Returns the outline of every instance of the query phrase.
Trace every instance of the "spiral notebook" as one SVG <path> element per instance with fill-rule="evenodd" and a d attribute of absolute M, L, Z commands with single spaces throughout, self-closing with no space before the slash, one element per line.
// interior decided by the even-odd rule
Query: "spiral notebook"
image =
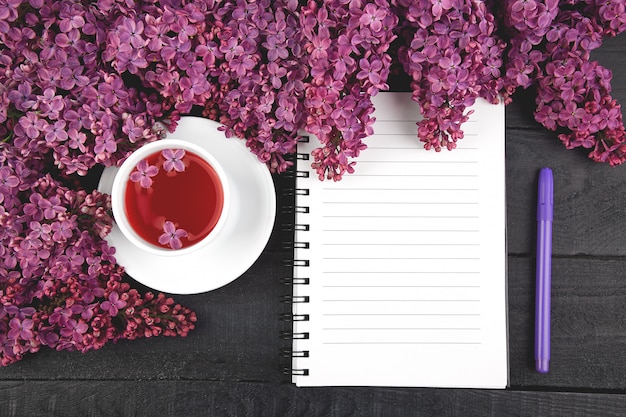
<path fill-rule="evenodd" d="M 374 98 L 375 134 L 366 140 L 368 147 L 358 158 L 356 172 L 337 182 L 318 180 L 304 156 L 320 145 L 314 137 L 298 146 L 293 293 L 292 379 L 299 386 L 376 386 L 505 388 L 508 380 L 506 279 L 504 107 L 480 101 L 473 106 L 474 112 L 464 126 L 465 136 L 454 151 L 425 151 L 415 135 L 419 109 L 408 93 L 381 93 Z"/>

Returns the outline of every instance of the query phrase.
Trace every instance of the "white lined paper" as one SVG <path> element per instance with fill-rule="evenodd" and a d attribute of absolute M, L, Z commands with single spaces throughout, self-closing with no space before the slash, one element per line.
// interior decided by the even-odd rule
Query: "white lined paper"
<path fill-rule="evenodd" d="M 308 179 L 298 178 L 298 188 L 309 188 L 308 196 L 298 196 L 298 205 L 309 206 L 309 213 L 298 213 L 297 223 L 310 225 L 309 231 L 296 231 L 296 241 L 309 243 L 309 249 L 296 249 L 296 259 L 309 259 L 309 266 L 295 268 L 295 276 L 310 278 L 309 286 L 294 286 L 294 295 L 308 295 L 310 303 L 293 305 L 295 314 L 309 314 L 310 321 L 294 323 L 294 333 L 307 332 L 310 339 L 294 340 L 294 351 L 309 350 L 309 358 L 294 358 L 294 369 L 309 369 L 309 376 L 294 376 L 294 382 L 300 386 L 345 385 L 466 387 L 504 388 L 507 382 L 505 246 L 504 147 L 504 107 L 478 102 L 470 121 L 463 125 L 466 133 L 454 151 L 426 151 L 416 137 L 417 104 L 412 102 L 408 93 L 381 93 L 375 99 L 375 134 L 366 140 L 368 147 L 358 158 L 355 175 L 346 175 L 339 183 L 320 182 L 312 171 Z M 308 153 L 318 145 L 313 137 L 308 143 L 299 145 L 298 152 Z M 310 161 L 299 161 L 298 170 L 310 170 Z"/>

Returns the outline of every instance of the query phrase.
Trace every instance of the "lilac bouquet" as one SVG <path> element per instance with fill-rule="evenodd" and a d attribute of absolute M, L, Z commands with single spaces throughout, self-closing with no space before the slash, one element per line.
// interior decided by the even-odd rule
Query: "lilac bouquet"
<path fill-rule="evenodd" d="M 223 1 L 151 0 L 137 3 L 118 0 L 82 1 L 13 0 L 0 7 L 0 79 L 1 83 L 0 134 L 11 139 L 24 155 L 52 153 L 55 165 L 66 173 L 86 174 L 95 164 L 114 165 L 145 142 L 155 140 L 174 128 L 181 115 L 194 112 L 222 122 L 227 136 L 242 137 L 251 151 L 274 172 L 284 172 L 291 164 L 284 156 L 294 152 L 301 131 L 316 135 L 322 144 L 313 153 L 313 164 L 321 178 L 339 180 L 354 169 L 355 159 L 365 148 L 362 139 L 372 133 L 372 96 L 386 89 L 393 64 L 410 78 L 410 87 L 424 117 L 415 131 L 427 149 L 454 148 L 476 97 L 509 102 L 517 87 L 538 89 L 536 119 L 550 129 L 556 129 L 566 146 L 593 148 L 591 158 L 616 164 L 623 162 L 620 106 L 610 97 L 610 72 L 589 60 L 589 52 L 600 45 L 603 36 L 614 36 L 625 29 L 624 1 L 566 0 L 509 0 L 502 2 L 471 0 L 333 0 L 300 2 L 293 0 Z M 563 71 L 574 74 L 574 84 L 560 81 Z M 577 117 L 562 121 L 576 108 Z M 566 71 L 556 68 L 567 58 Z"/>
<path fill-rule="evenodd" d="M 626 159 L 626 138 L 620 105 L 611 97 L 611 72 L 597 63 L 590 61 L 590 52 L 601 45 L 603 36 L 613 36 L 626 30 L 626 3 L 622 0 L 594 1 L 554 0 L 532 1 L 533 8 L 519 0 L 508 0 L 503 2 L 501 14 L 509 37 L 508 57 L 505 67 L 505 94 L 509 95 L 518 87 L 527 88 L 534 85 L 537 91 L 535 119 L 548 129 L 558 131 L 560 139 L 568 149 L 579 147 L 590 149 L 589 158 L 599 162 L 607 162 L 612 165 L 622 164 Z"/>
<path fill-rule="evenodd" d="M 110 166 L 118 163 L 141 144 L 160 138 L 166 129 L 157 120 L 166 120 L 168 112 L 160 95 L 128 80 L 127 72 L 112 67 L 101 60 L 111 17 L 99 9 L 107 2 L 98 3 L 66 1 L 7 1 L 0 5 L 0 178 L 0 364 L 8 365 L 45 346 L 53 349 L 86 351 L 100 348 L 107 342 L 140 337 L 186 335 L 195 326 L 196 314 L 162 294 L 140 293 L 123 280 L 124 269 L 114 260 L 115 248 L 109 247 L 103 237 L 111 230 L 110 197 L 95 191 L 88 192 L 80 187 L 75 175 L 85 176 L 96 165 Z"/>
<path fill-rule="evenodd" d="M 436 1 L 424 0 L 419 1 L 397 0 L 397 12 L 403 19 L 399 29 L 402 42 L 398 52 L 398 59 L 411 79 L 412 98 L 419 103 L 424 118 L 418 124 L 418 135 L 425 148 L 439 151 L 443 148 L 455 149 L 457 140 L 463 137 L 462 124 L 467 121 L 476 98 L 481 97 L 496 104 L 504 82 L 501 72 L 505 43 L 496 34 L 496 24 L 494 16 L 483 1 L 447 0 Z"/>
<path fill-rule="evenodd" d="M 320 178 L 337 181 L 354 170 L 357 157 L 367 148 L 362 140 L 373 132 L 372 96 L 388 88 L 392 77 L 405 77 L 424 118 L 417 123 L 416 136 L 428 150 L 455 149 L 476 98 L 510 102 L 517 88 L 532 88 L 537 91 L 535 120 L 555 132 L 567 148 L 587 147 L 593 160 L 616 165 L 626 161 L 626 138 L 620 105 L 611 97 L 611 72 L 590 59 L 590 51 L 600 46 L 603 38 L 626 30 L 626 0 L 306 0 L 146 0 L 138 3 L 125 0 L 1 0 L 0 5 L 0 325 L 1 364 L 11 363 L 43 346 L 84 351 L 101 347 L 108 341 L 155 335 L 184 335 L 194 327 L 195 314 L 163 295 L 140 294 L 123 280 L 123 267 L 115 262 L 114 251 L 103 239 L 111 227 L 109 196 L 82 188 L 79 177 L 97 175 L 98 167 L 118 165 L 139 146 L 164 137 L 184 114 L 199 114 L 222 123 L 225 136 L 242 138 L 249 149 L 273 172 L 285 172 L 302 132 L 318 136 L 321 146 L 312 152 L 312 163 Z"/>
<path fill-rule="evenodd" d="M 156 139 L 164 130 L 156 122 L 164 117 L 164 110 L 156 93 L 133 87 L 125 78 L 125 71 L 120 71 L 102 62 L 102 49 L 108 27 L 107 15 L 100 11 L 97 3 L 65 1 L 56 2 L 32 1 L 9 1 L 0 7 L 0 113 L 0 137 L 9 139 L 24 158 L 51 154 L 54 164 L 65 173 L 85 175 L 89 169 L 98 164 L 107 166 L 114 165 L 143 143 Z"/>
<path fill-rule="evenodd" d="M 115 262 L 115 248 L 109 246 L 103 238 L 111 229 L 110 196 L 95 191 L 88 193 L 83 190 L 71 189 L 49 174 L 44 174 L 47 162 L 39 158 L 24 158 L 16 146 L 4 146 L 0 151 L 0 254 L 0 365 L 7 365 L 21 359 L 24 354 L 37 352 L 43 345 L 58 350 L 77 350 L 82 352 L 101 348 L 107 342 L 141 337 L 186 335 L 194 326 L 196 314 L 161 294 L 155 295 L 149 292 L 143 295 L 122 280 L 124 269 Z"/>
<path fill-rule="evenodd" d="M 180 114 L 188 113 L 197 105 L 205 116 L 223 122 L 227 136 L 245 137 L 246 144 L 272 171 L 283 172 L 290 166 L 283 156 L 293 152 L 302 131 L 317 135 L 323 147 L 314 152 L 314 163 L 320 176 L 339 180 L 344 172 L 352 172 L 352 160 L 364 147 L 362 139 L 371 133 L 371 95 L 388 88 L 386 81 L 392 59 L 387 51 L 395 36 L 393 32 L 398 20 L 386 0 L 347 2 L 341 1 L 309 2 L 302 6 L 294 0 L 250 1 L 144 2 L 128 12 L 123 4 L 108 3 L 105 10 L 112 27 L 107 32 L 102 59 L 120 73 L 129 73 L 138 78 L 142 85 L 160 93 L 159 110 L 167 109 L 172 124 Z"/>

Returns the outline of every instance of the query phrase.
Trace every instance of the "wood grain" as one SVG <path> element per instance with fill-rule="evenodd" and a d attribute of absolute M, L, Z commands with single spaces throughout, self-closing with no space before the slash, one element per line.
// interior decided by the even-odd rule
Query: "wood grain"
<path fill-rule="evenodd" d="M 506 154 L 507 192 L 507 228 L 509 253 L 517 255 L 534 255 L 536 236 L 536 192 L 538 173 L 541 167 L 551 167 L 554 174 L 554 200 L 553 249 L 554 255 L 592 255 L 605 257 L 626 255 L 626 166 L 613 167 L 588 160 L 585 153 L 563 148 L 558 141 L 551 140 L 549 132 L 530 130 L 507 130 Z"/>
<path fill-rule="evenodd" d="M 533 357 L 534 329 L 535 262 L 533 258 L 510 257 L 508 279 L 510 382 L 513 387 L 549 387 L 577 390 L 617 390 L 626 393 L 626 321 L 626 260 L 579 259 L 566 257 L 553 259 L 552 290 L 551 362 L 549 374 L 542 375 L 535 372 Z"/>
<path fill-rule="evenodd" d="M 248 274 L 227 287 L 207 294 L 184 297 L 180 300 L 197 310 L 200 326 L 185 339 L 152 339 L 118 343 L 84 355 L 77 353 L 42 351 L 0 371 L 1 379 L 98 380 L 163 380 L 260 381 L 271 383 L 284 383 L 288 379 L 281 373 L 288 361 L 279 356 L 279 350 L 289 344 L 277 337 L 285 325 L 277 319 L 286 307 L 278 301 L 285 289 L 271 277 L 280 276 L 274 268 L 280 261 L 274 256 L 269 256 L 256 265 L 254 274 Z M 544 387 L 581 391 L 602 390 L 626 392 L 626 324 L 626 260 L 555 258 L 553 263 L 552 348 L 551 372 L 546 375 L 536 374 L 533 364 L 534 259 L 529 257 L 509 257 L 509 322 L 510 384 L 515 388 Z"/>
<path fill-rule="evenodd" d="M 58 381 L 53 384 L 42 381 L 0 382 L 0 417 L 31 416 L 45 417 L 84 416 L 132 417 L 149 416 L 166 416 L 273 417 L 455 417 L 537 417 L 585 417 L 590 416 L 621 417 L 626 406 L 626 396 L 618 395 L 557 392 L 420 389 L 330 388 L 297 388 L 290 384 L 229 383 L 198 381 L 99 381 L 87 383 L 80 381 Z"/>

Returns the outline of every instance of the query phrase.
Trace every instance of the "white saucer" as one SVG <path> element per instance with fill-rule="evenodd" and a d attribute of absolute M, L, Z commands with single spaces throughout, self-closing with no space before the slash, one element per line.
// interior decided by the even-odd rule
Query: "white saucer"
<path fill-rule="evenodd" d="M 268 169 L 245 146 L 242 140 L 224 137 L 224 132 L 218 131 L 219 123 L 199 117 L 182 117 L 175 131 L 162 140 L 176 139 L 189 141 L 203 147 L 218 159 L 227 175 L 231 189 L 231 202 L 229 215 L 219 235 L 204 248 L 181 256 L 159 256 L 144 251 L 131 243 L 114 223 L 112 231 L 106 238 L 109 244 L 116 248 L 115 258 L 131 277 L 154 290 L 176 294 L 193 294 L 214 290 L 231 282 L 247 271 L 265 248 L 273 228 L 276 209 L 275 189 Z M 101 192 L 110 193 L 117 168 L 109 167 L 103 171 L 98 187 Z"/>

